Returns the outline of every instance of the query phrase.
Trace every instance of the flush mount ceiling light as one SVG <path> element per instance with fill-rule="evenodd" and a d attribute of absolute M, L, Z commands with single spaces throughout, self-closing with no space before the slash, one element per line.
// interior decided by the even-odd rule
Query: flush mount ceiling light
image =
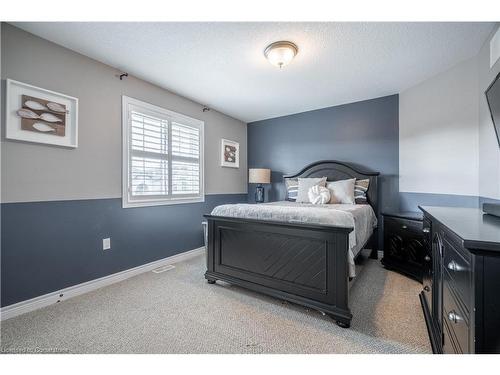
<path fill-rule="evenodd" d="M 271 64 L 276 66 L 280 68 L 280 69 L 284 66 L 289 64 L 298 53 L 298 47 L 293 43 L 289 41 L 277 41 L 267 46 L 264 51 L 265 56 Z"/>

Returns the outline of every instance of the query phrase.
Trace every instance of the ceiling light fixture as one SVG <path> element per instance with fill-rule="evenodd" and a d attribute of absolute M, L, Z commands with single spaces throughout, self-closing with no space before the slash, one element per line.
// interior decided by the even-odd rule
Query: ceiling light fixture
<path fill-rule="evenodd" d="M 280 69 L 284 66 L 289 64 L 298 53 L 298 47 L 293 43 L 289 41 L 277 41 L 267 46 L 264 51 L 265 56 L 271 64 L 276 66 L 280 68 Z"/>

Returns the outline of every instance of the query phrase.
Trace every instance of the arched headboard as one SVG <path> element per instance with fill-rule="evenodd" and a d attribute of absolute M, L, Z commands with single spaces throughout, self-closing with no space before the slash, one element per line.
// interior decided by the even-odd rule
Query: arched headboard
<path fill-rule="evenodd" d="M 377 177 L 379 176 L 379 172 L 366 171 L 362 170 L 357 166 L 349 163 L 331 160 L 323 160 L 310 164 L 297 173 L 284 176 L 285 179 L 290 178 L 322 177 L 326 176 L 328 181 L 335 181 L 353 178 L 360 179 L 369 179 L 370 181 L 367 193 L 367 198 L 368 202 L 372 207 L 375 213 L 378 214 L 378 194 Z"/>

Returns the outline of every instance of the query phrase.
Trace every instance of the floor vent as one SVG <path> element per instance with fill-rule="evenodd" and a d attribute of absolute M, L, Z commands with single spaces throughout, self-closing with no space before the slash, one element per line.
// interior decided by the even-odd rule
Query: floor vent
<path fill-rule="evenodd" d="M 151 271 L 154 273 L 160 273 L 174 269 L 176 267 L 173 265 L 164 265 L 166 266 L 162 266 Z"/>

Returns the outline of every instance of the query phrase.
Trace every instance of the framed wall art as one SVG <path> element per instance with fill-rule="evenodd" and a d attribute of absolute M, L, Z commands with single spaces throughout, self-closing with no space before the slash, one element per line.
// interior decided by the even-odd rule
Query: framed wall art
<path fill-rule="evenodd" d="M 221 166 L 226 167 L 239 168 L 239 151 L 240 147 L 238 142 L 233 141 L 225 139 L 221 139 Z"/>
<path fill-rule="evenodd" d="M 13 80 L 7 78 L 6 89 L 6 138 L 8 139 L 74 148 L 78 147 L 78 99 L 73 97 Z"/>

